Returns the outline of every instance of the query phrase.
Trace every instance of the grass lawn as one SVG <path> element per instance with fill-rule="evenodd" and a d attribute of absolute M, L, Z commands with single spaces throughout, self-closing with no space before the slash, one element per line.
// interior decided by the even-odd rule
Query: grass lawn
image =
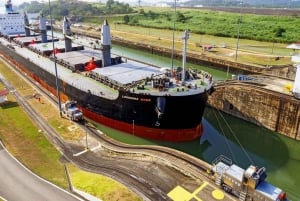
<path fill-rule="evenodd" d="M 118 201 L 118 200 L 125 201 L 141 201 L 142 199 L 138 197 L 133 193 L 130 191 L 123 185 L 107 177 L 101 175 L 89 173 L 82 171 L 75 167 L 69 164 L 68 168 L 70 172 L 71 179 L 72 184 L 79 190 L 86 192 L 99 198 L 100 198 L 105 201 L 107 200 L 111 200 Z"/>
<path fill-rule="evenodd" d="M 67 190 L 68 185 L 64 167 L 59 161 L 61 155 L 39 130 L 39 129 L 16 102 L 11 94 L 9 94 L 7 103 L 0 105 L 0 137 L 7 148 L 16 158 L 32 171 L 47 180 Z M 71 131 L 67 128 L 74 124 L 66 119 L 59 118 L 58 110 L 52 104 L 42 97 L 40 101 L 31 96 L 37 92 L 23 80 L 10 70 L 5 64 L 0 61 L 0 73 L 6 77 L 10 82 L 20 93 L 28 98 L 28 101 L 61 135 L 65 140 L 77 140 L 84 136 L 84 131 L 78 129 Z M 128 200 L 140 200 L 134 193 L 119 183 L 107 177 L 85 172 L 72 166 L 70 169 L 71 178 L 74 182 L 74 187 L 92 194 L 105 201 Z M 5 87 L 0 82 L 0 90 Z"/>
<path fill-rule="evenodd" d="M 288 44 L 265 42 L 243 39 L 239 39 L 238 47 L 238 61 L 240 62 L 251 63 L 261 65 L 283 65 L 291 63 L 290 55 L 293 53 L 293 50 L 285 48 Z M 221 57 L 230 60 L 234 60 L 236 56 L 231 56 L 236 52 L 237 39 L 235 38 L 219 37 L 215 36 L 190 33 L 190 37 L 188 41 L 188 50 L 194 53 L 203 54 L 214 57 Z M 172 49 L 172 30 L 148 28 L 121 24 L 112 24 L 111 27 L 112 36 L 120 37 L 135 42 L 142 42 L 146 44 L 159 46 Z M 174 47 L 180 52 L 182 48 L 182 40 L 183 32 L 176 31 L 174 34 Z M 203 51 L 199 45 L 215 45 L 214 51 L 208 52 Z M 275 60 L 273 59 L 279 55 L 280 60 Z M 226 48 L 222 47 L 226 44 Z"/>
<path fill-rule="evenodd" d="M 291 60 L 290 56 L 293 54 L 293 50 L 285 48 L 290 44 L 267 42 L 243 39 L 216 36 L 204 34 L 198 34 L 191 32 L 188 40 L 187 51 L 196 54 L 203 54 L 208 56 L 221 58 L 226 60 L 235 61 L 235 55 L 238 44 L 238 51 L 237 62 L 259 65 L 284 65 L 291 64 Z M 121 24 L 111 18 L 109 22 L 111 30 L 111 35 L 114 37 L 121 38 L 135 42 L 166 48 L 169 48 L 171 53 L 172 45 L 173 31 L 169 29 L 161 29 Z M 96 37 L 100 37 L 100 32 L 93 29 L 87 30 L 87 27 L 99 27 L 99 20 L 97 23 L 88 25 L 81 28 L 72 27 L 72 30 L 80 34 L 84 34 L 89 33 Z M 182 51 L 183 41 L 182 42 L 183 31 L 174 31 L 174 48 L 178 51 Z M 203 51 L 201 45 L 214 45 L 213 51 Z M 280 59 L 274 59 L 278 57 Z"/>
<path fill-rule="evenodd" d="M 9 151 L 21 162 L 27 167 L 35 173 L 48 180 L 54 183 L 63 188 L 67 188 L 67 182 L 65 173 L 63 165 L 59 161 L 60 154 L 48 141 L 35 125 L 33 121 L 25 114 L 23 110 L 15 101 L 12 95 L 8 95 L 9 102 L 1 105 L 0 110 L 0 137 Z M 0 71 L 2 71 L 3 65 L 0 64 Z"/>

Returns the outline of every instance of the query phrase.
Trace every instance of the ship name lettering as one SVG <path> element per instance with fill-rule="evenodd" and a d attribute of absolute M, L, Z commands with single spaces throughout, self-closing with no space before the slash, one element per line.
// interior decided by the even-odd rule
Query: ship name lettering
<path fill-rule="evenodd" d="M 151 102 L 151 99 L 147 98 L 141 98 L 140 101 L 147 102 Z"/>
<path fill-rule="evenodd" d="M 140 100 L 136 97 L 126 96 L 124 95 L 123 94 L 122 98 L 133 100 Z"/>

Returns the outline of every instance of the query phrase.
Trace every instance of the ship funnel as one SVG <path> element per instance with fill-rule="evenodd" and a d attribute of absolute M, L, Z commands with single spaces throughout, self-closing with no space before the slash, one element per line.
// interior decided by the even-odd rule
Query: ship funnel
<path fill-rule="evenodd" d="M 6 13 L 14 12 L 13 11 L 11 0 L 8 0 L 6 4 L 5 5 Z"/>
<path fill-rule="evenodd" d="M 29 26 L 30 26 L 28 17 L 25 11 L 24 14 L 24 19 L 25 33 L 26 36 L 30 36 L 30 30 Z"/>
<path fill-rule="evenodd" d="M 72 35 L 70 26 L 71 24 L 65 15 L 63 23 L 63 33 L 65 41 L 65 52 L 69 52 L 72 51 L 72 42 L 71 35 Z"/>
<path fill-rule="evenodd" d="M 42 15 L 44 14 L 41 14 L 39 20 L 39 28 L 41 33 L 42 43 L 46 43 L 48 42 L 47 39 L 47 35 L 46 31 L 47 33 L 46 24 L 46 20 L 44 16 Z"/>
<path fill-rule="evenodd" d="M 104 68 L 106 66 L 110 66 L 111 64 L 111 43 L 110 28 L 107 19 L 106 19 L 103 24 L 101 30 L 101 44 L 102 48 L 103 64 Z"/>

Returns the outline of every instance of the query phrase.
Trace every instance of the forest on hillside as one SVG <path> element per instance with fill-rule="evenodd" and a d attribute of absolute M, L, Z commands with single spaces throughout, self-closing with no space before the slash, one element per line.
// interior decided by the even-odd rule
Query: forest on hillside
<path fill-rule="evenodd" d="M 75 0 L 69 0 L 67 1 L 63 0 L 51 1 L 51 13 L 53 18 L 57 19 L 61 19 L 65 16 L 78 16 L 82 17 L 89 16 L 98 16 L 102 15 L 121 14 L 126 14 L 133 13 L 134 9 L 128 4 L 112 0 L 109 0 L 105 3 L 92 3 Z M 29 3 L 25 2 L 19 6 L 19 10 L 23 10 L 29 13 L 42 13 L 46 16 L 48 16 L 50 11 L 48 2 L 46 3 L 41 3 L 37 1 L 32 1 Z"/>
<path fill-rule="evenodd" d="M 207 6 L 221 6 L 232 7 L 230 6 L 237 7 L 243 5 L 243 7 L 256 7 L 256 8 L 260 7 L 264 7 L 271 8 L 269 7 L 276 8 L 293 8 L 300 7 L 300 1 L 298 0 L 249 0 L 190 0 L 183 3 L 181 4 L 184 6 L 194 6 L 198 5 Z"/>

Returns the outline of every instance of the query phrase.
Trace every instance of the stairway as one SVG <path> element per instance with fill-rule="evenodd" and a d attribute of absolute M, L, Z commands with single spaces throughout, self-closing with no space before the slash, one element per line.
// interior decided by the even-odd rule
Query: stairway
<path fill-rule="evenodd" d="M 239 201 L 245 201 L 246 199 L 247 193 L 245 191 L 241 191 L 239 197 Z"/>
<path fill-rule="evenodd" d="M 216 185 L 221 186 L 221 182 L 222 178 L 221 180 L 222 176 L 220 175 L 219 174 L 216 178 L 215 183 Z"/>

